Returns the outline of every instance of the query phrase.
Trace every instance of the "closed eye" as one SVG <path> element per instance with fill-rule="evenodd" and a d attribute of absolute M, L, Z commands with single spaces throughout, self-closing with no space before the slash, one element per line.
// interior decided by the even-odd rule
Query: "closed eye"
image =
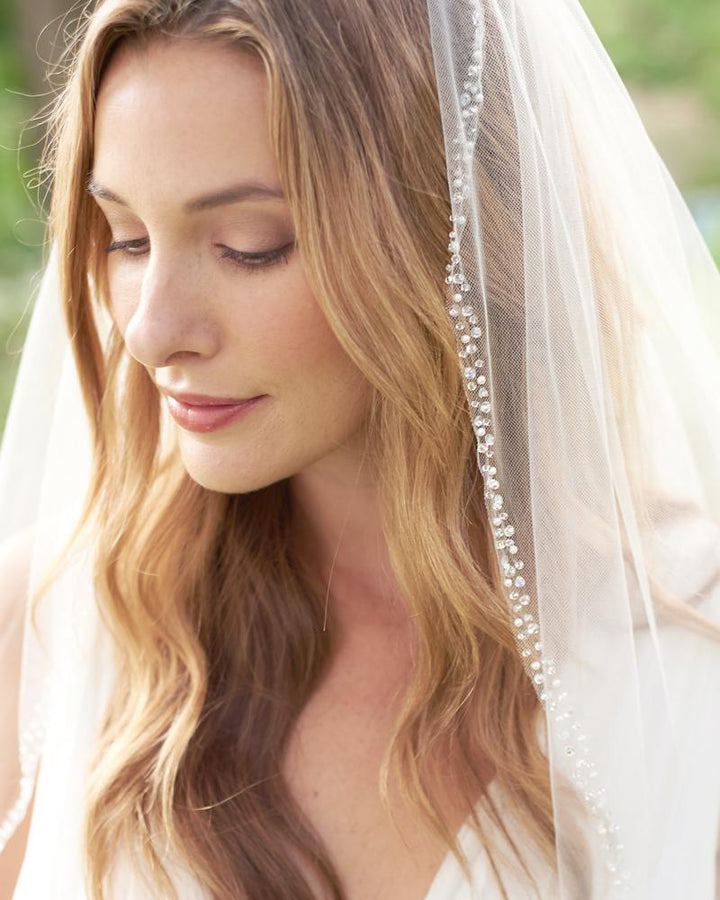
<path fill-rule="evenodd" d="M 253 272 L 288 260 L 292 251 L 296 246 L 297 242 L 293 241 L 283 246 L 274 250 L 252 253 L 240 251 L 222 245 L 218 245 L 222 250 L 221 258 L 230 260 L 236 265 L 248 271 Z M 132 258 L 143 257 L 146 253 L 147 238 L 113 242 L 107 247 L 103 248 L 106 255 L 119 250 L 124 257 Z"/>

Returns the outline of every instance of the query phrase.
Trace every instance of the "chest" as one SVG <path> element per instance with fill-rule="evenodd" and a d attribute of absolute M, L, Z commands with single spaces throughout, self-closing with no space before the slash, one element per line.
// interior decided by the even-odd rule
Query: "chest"
<path fill-rule="evenodd" d="M 328 850 L 345 889 L 348 900 L 424 900 L 433 881 L 448 852 L 439 839 L 427 835 L 414 813 L 401 799 L 397 790 L 390 788 L 391 808 L 400 831 L 395 828 L 380 799 L 379 776 L 382 758 L 389 741 L 399 705 L 386 685 L 353 687 L 341 678 L 325 683 L 305 707 L 292 735 L 284 762 L 284 774 L 291 791 Z M 455 834 L 468 815 L 468 798 L 455 788 L 456 774 L 448 759 L 447 790 L 442 793 L 443 807 Z"/>

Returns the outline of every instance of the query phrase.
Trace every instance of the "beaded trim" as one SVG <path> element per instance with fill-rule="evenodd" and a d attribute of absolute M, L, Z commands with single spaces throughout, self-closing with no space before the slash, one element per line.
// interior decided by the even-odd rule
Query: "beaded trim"
<path fill-rule="evenodd" d="M 551 658 L 539 656 L 543 648 L 539 626 L 528 609 L 531 598 L 524 592 L 525 580 L 520 573 L 524 567 L 513 537 L 515 530 L 504 510 L 496 466 L 492 465 L 494 438 L 487 378 L 481 371 L 486 366 L 475 342 L 483 336 L 479 319 L 463 294 L 472 289 L 462 271 L 459 238 L 465 224 L 464 201 L 470 191 L 470 167 L 477 137 L 479 113 L 483 103 L 482 70 L 484 30 L 482 6 L 479 0 L 463 0 L 469 7 L 475 34 L 468 72 L 459 99 L 465 129 L 452 142 L 454 146 L 462 145 L 464 152 L 455 151 L 451 197 L 453 230 L 449 231 L 451 260 L 445 282 L 452 287 L 448 310 L 456 331 L 473 429 L 477 439 L 478 464 L 483 477 L 484 491 L 493 527 L 509 607 L 514 615 L 513 621 L 519 651 L 546 711 L 552 712 L 556 722 L 568 722 L 558 737 L 565 742 L 564 753 L 571 762 L 571 777 L 595 819 L 607 854 L 607 867 L 613 878 L 614 895 L 626 894 L 629 875 L 621 867 L 622 844 L 619 840 L 619 831 L 605 811 L 604 788 L 590 788 L 590 782 L 600 774 L 591 761 L 585 735 L 572 708 L 567 705 L 569 693 L 556 691 L 561 685 Z M 17 799 L 0 823 L 0 853 L 25 815 L 32 795 L 46 715 L 44 708 L 38 707 L 20 741 L 21 780 Z"/>
<path fill-rule="evenodd" d="M 45 732 L 47 717 L 47 684 L 46 690 L 36 706 L 29 725 L 20 737 L 19 748 L 19 757 L 21 776 L 18 794 L 14 803 L 4 816 L 0 825 L 0 854 L 5 847 L 18 826 L 24 819 L 32 797 L 40 754 L 40 750 Z"/>
<path fill-rule="evenodd" d="M 478 316 L 465 295 L 472 289 L 462 270 L 460 239 L 467 218 L 464 211 L 465 200 L 470 191 L 471 169 L 478 132 L 478 118 L 483 104 L 482 73 L 484 28 L 481 0 L 463 0 L 469 8 L 474 29 L 473 49 L 459 101 L 463 129 L 451 143 L 464 149 L 454 151 L 451 190 L 453 230 L 449 231 L 451 257 L 445 282 L 451 286 L 448 312 L 454 324 L 473 430 L 476 436 L 478 465 L 483 477 L 485 498 L 491 520 L 509 608 L 512 612 L 518 650 L 547 713 L 552 713 L 556 722 L 566 724 L 558 736 L 564 743 L 563 750 L 571 769 L 570 775 L 594 819 L 606 853 L 606 865 L 612 879 L 613 896 L 625 896 L 630 886 L 628 873 L 623 869 L 619 829 L 605 811 L 605 788 L 590 786 L 600 774 L 591 759 L 584 732 L 569 702 L 567 691 L 558 691 L 561 686 L 553 659 L 540 656 L 543 649 L 539 625 L 529 610 L 530 596 L 522 590 L 527 584 L 521 573 L 526 564 L 518 557 L 519 551 L 514 539 L 515 529 L 508 521 L 496 468 L 493 464 L 495 438 L 491 415 L 492 405 L 484 373 L 485 360 L 481 357 L 476 343 L 483 335 Z M 486 357 L 490 351 L 485 341 Z"/>

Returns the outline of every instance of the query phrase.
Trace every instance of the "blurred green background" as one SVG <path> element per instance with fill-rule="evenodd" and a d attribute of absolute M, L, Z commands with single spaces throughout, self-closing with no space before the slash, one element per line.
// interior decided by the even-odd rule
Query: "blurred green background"
<path fill-rule="evenodd" d="M 582 0 L 585 10 L 632 95 L 648 131 L 684 195 L 713 254 L 720 266 L 720 3 L 716 0 Z M 66 0 L 4 0 L 0 4 L 0 430 L 2 433 L 41 265 L 44 234 L 42 204 L 47 188 L 38 184 L 35 169 L 43 139 L 42 127 L 30 121 L 50 99 L 50 86 L 45 77 L 46 61 L 57 59 L 63 31 L 88 3 L 69 4 Z"/>

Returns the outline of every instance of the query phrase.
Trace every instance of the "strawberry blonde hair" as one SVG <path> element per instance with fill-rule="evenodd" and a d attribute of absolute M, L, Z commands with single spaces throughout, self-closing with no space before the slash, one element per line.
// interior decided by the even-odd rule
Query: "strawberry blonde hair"
<path fill-rule="evenodd" d="M 465 762 L 469 814 L 479 797 L 523 867 L 522 843 L 531 842 L 552 867 L 556 863 L 549 765 L 537 738 L 544 714 L 519 656 L 495 557 L 455 345 L 444 302 L 450 202 L 425 0 L 107 0 L 82 17 L 71 45 L 65 83 L 53 106 L 45 164 L 54 181 L 49 230 L 59 247 L 61 294 L 94 438 L 94 473 L 83 522 L 98 510 L 94 586 L 117 650 L 117 682 L 98 740 L 90 775 L 85 834 L 89 894 L 101 900 L 117 849 L 125 845 L 146 865 L 156 891 L 176 895 L 156 844 L 160 833 L 213 897 L 313 899 L 296 857 L 306 860 L 333 898 L 343 898 L 342 883 L 323 844 L 289 793 L 279 768 L 293 725 L 331 659 L 332 635 L 323 629 L 324 591 L 294 554 L 289 539 L 291 511 L 286 480 L 243 496 L 210 492 L 193 481 L 161 439 L 159 397 L 144 367 L 129 357 L 116 330 L 102 348 L 93 311 L 107 300 L 104 246 L 108 226 L 84 189 L 93 159 L 95 104 L 101 77 L 114 50 L 124 41 L 145 48 L 154 40 L 202 40 L 229 44 L 262 60 L 268 83 L 270 135 L 312 290 L 339 342 L 374 389 L 367 433 L 390 558 L 414 625 L 415 664 L 382 768 L 379 789 L 386 803 L 391 781 L 430 829 L 466 864 L 433 790 L 440 747 L 450 747 Z M 517 247 L 520 226 L 488 170 L 480 181 L 487 218 L 488 279 L 499 311 L 519 308 L 509 237 Z M 486 758 L 524 825 L 523 841 L 509 832 L 487 794 L 479 762 Z M 624 300 L 609 271 L 595 275 L 615 305 Z M 496 848 L 478 816 L 474 820 L 500 882 Z M 495 124 L 499 142 L 513 131 L 500 97 Z"/>

